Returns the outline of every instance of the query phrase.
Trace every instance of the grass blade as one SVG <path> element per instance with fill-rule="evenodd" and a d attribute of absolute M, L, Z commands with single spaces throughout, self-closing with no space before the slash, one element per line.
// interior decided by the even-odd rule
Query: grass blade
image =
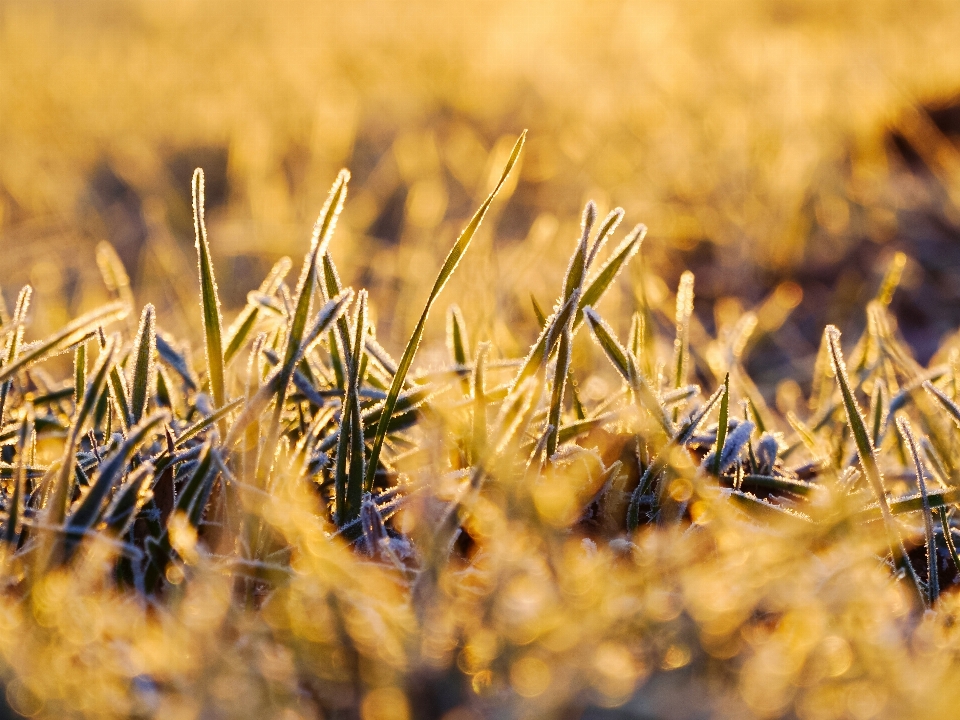
<path fill-rule="evenodd" d="M 147 304 L 142 312 L 137 339 L 135 343 L 135 363 L 133 373 L 133 385 L 131 397 L 131 417 L 134 424 L 139 423 L 146 411 L 155 370 L 154 359 L 156 352 L 155 308 L 152 304 Z"/>
<path fill-rule="evenodd" d="M 405 379 L 421 341 L 427 318 L 434 302 L 452 275 L 478 229 L 490 206 L 518 159 L 525 140 L 525 131 L 516 142 L 498 183 L 467 225 L 449 253 L 440 271 L 415 329 L 409 340 L 399 363 L 384 406 L 384 411 L 376 429 L 368 467 L 366 485 L 371 487 L 379 462 L 379 458 L 387 432 L 387 428 Z"/>
<path fill-rule="evenodd" d="M 876 497 L 887 532 L 892 557 L 897 568 L 905 570 L 911 577 L 918 591 L 922 595 L 919 581 L 907 557 L 899 534 L 890 511 L 880 470 L 876 461 L 874 450 L 865 426 L 862 414 L 854 396 L 840 346 L 840 332 L 835 326 L 829 325 L 825 331 L 831 363 L 840 389 L 849 425 L 853 433 L 861 466 Z"/>
<path fill-rule="evenodd" d="M 80 406 L 83 401 L 83 394 L 86 386 L 87 364 L 87 347 L 86 342 L 81 342 L 76 347 L 74 359 L 74 398 L 75 406 Z"/>
<path fill-rule="evenodd" d="M 546 441 L 547 459 L 552 458 L 557 451 L 561 419 L 563 407 L 564 391 L 570 366 L 572 348 L 573 314 L 571 312 L 563 326 L 557 355 L 550 407 L 548 417 L 548 431 Z M 575 289 L 570 299 L 575 305 L 579 296 L 579 289 Z"/>
<path fill-rule="evenodd" d="M 4 531 L 4 541 L 9 545 L 15 548 L 19 541 L 21 532 L 20 526 L 22 522 L 26 492 L 27 470 L 27 449 L 29 445 L 30 437 L 34 430 L 35 419 L 33 406 L 28 400 L 23 409 L 23 415 L 19 429 L 16 453 L 17 459 L 12 496 L 9 501 L 7 522 Z"/>
<path fill-rule="evenodd" d="M 354 324 L 355 336 L 353 350 L 351 354 L 351 369 L 348 387 L 349 391 L 348 404 L 352 422 L 351 434 L 350 467 L 347 496 L 348 514 L 353 517 L 359 514 L 363 492 L 372 492 L 372 474 L 369 487 L 365 486 L 367 476 L 365 463 L 363 426 L 360 413 L 359 390 L 363 380 L 365 366 L 364 345 L 364 338 L 367 332 L 367 293 L 362 289 L 358 295 L 356 318 Z"/>
<path fill-rule="evenodd" d="M 917 444 L 909 423 L 905 418 L 899 416 L 896 420 L 899 430 L 908 447 L 914 463 L 918 485 L 922 499 L 928 571 L 928 599 L 930 607 L 935 604 L 939 596 L 938 563 L 931 507 L 929 500 L 922 462 L 918 451 Z"/>
<path fill-rule="evenodd" d="M 447 345 L 453 364 L 460 366 L 465 366 L 469 364 L 468 342 L 463 315 L 459 307 L 454 304 L 448 308 L 447 323 Z"/>
<path fill-rule="evenodd" d="M 587 269 L 588 244 L 589 236 L 596 219 L 596 205 L 590 200 L 586 205 L 582 215 L 581 224 L 581 236 L 574 253 L 571 257 L 565 277 L 561 301 L 565 303 L 571 298 L 574 292 L 580 289 Z"/>
<path fill-rule="evenodd" d="M 448 308 L 447 319 L 447 331 L 446 335 L 448 351 L 452 362 L 458 368 L 462 368 L 469 364 L 469 346 L 464 319 L 460 308 L 454 304 Z M 461 383 L 462 392 L 466 395 L 470 390 L 470 383 L 468 378 L 464 377 Z"/>
<path fill-rule="evenodd" d="M 692 272 L 686 270 L 681 276 L 676 299 L 676 336 L 674 344 L 674 378 L 674 388 L 679 388 L 686 384 L 686 379 L 688 371 L 689 347 L 689 331 L 694 299 L 694 276 Z M 676 421 L 679 410 L 674 409 L 674 421 Z"/>
<path fill-rule="evenodd" d="M 129 394 L 124 374 L 121 372 L 118 364 L 114 364 L 110 371 L 109 379 L 110 383 L 110 394 L 114 401 L 121 427 L 124 433 L 127 431 L 132 424 L 132 416 L 130 407 Z"/>
<path fill-rule="evenodd" d="M 718 423 L 716 446 L 714 453 L 714 460 L 709 470 L 716 476 L 719 477 L 722 471 L 722 458 L 727 435 L 729 411 L 729 372 L 725 376 L 723 387 L 723 395 L 721 396 Z"/>
<path fill-rule="evenodd" d="M 204 176 L 202 168 L 197 168 L 193 174 L 192 184 L 195 242 L 198 255 L 198 262 L 208 378 L 211 393 L 216 407 L 222 407 L 226 400 L 224 362 L 224 357 L 221 337 L 222 331 L 222 318 L 217 288 L 204 219 Z"/>
<path fill-rule="evenodd" d="M 473 461 L 475 465 L 479 463 L 479 459 L 484 456 L 488 442 L 487 437 L 487 404 L 485 382 L 485 370 L 490 347 L 490 343 L 484 342 L 478 346 L 472 382 L 473 402 Z"/>

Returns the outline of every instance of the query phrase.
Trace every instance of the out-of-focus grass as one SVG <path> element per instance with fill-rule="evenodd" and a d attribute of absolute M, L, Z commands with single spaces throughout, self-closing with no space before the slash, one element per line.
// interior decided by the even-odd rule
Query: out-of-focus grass
<path fill-rule="evenodd" d="M 317 189 L 343 164 L 352 168 L 356 191 L 344 232 L 342 267 L 348 281 L 363 278 L 375 296 L 404 308 L 415 288 L 409 268 L 437 262 L 510 147 L 503 136 L 529 126 L 531 140 L 519 180 L 495 235 L 508 247 L 482 249 L 468 292 L 483 294 L 485 307 L 504 302 L 493 278 L 516 273 L 542 291 L 562 270 L 564 255 L 547 249 L 568 232 L 586 195 L 599 199 L 600 209 L 621 204 L 651 227 L 650 254 L 665 246 L 707 253 L 719 279 L 718 296 L 748 285 L 772 268 L 838 259 L 857 238 L 887 239 L 895 224 L 894 205 L 885 192 L 884 132 L 916 101 L 948 97 L 960 87 L 960 60 L 952 46 L 960 26 L 960 10 L 951 2 L 789 2 L 758 0 L 611 2 L 449 2 L 257 3 L 192 2 L 5 3 L 0 10 L 0 202 L 4 244 L 18 252 L 16 285 L 51 250 L 59 251 L 59 282 L 46 265 L 38 272 L 54 294 L 71 296 L 88 253 L 72 251 L 106 236 L 118 247 L 136 281 L 164 285 L 187 266 L 175 241 L 190 242 L 189 199 L 184 183 L 197 164 L 207 168 L 211 223 L 222 240 L 214 250 L 240 288 L 256 282 L 268 261 L 289 250 L 320 199 Z M 394 340 L 404 337 L 415 317 L 390 318 Z M 535 237 L 545 244 L 530 255 L 508 244 Z M 525 302 L 508 298 L 510 314 L 530 317 Z M 227 287 L 224 301 L 236 307 L 244 298 Z M 148 293 L 157 302 L 176 294 L 158 287 Z M 536 272 L 517 270 L 534 257 Z"/>

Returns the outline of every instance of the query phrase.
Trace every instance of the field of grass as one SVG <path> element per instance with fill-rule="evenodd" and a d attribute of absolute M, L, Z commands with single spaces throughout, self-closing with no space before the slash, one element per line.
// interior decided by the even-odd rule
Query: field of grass
<path fill-rule="evenodd" d="M 959 6 L 946 2 L 828 1 L 467 2 L 359 0 L 349 4 L 97 0 L 82 7 L 45 0 L 0 8 L 0 717 L 471 720 L 509 718 L 953 718 L 960 703 L 960 517 L 960 252 Z"/>

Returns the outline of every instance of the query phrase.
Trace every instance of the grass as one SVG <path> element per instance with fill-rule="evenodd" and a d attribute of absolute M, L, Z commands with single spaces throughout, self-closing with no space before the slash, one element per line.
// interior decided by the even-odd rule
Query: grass
<path fill-rule="evenodd" d="M 599 225 L 589 203 L 551 312 L 540 311 L 541 330 L 524 357 L 508 357 L 452 307 L 447 313 L 447 361 L 413 370 L 432 308 L 469 265 L 468 248 L 520 158 L 526 135 L 519 136 L 493 189 L 455 241 L 431 287 L 398 362 L 376 340 L 375 310 L 364 289 L 342 288 L 334 260 L 337 217 L 348 210 L 348 172 L 340 172 L 317 222 L 294 288 L 285 283 L 291 262 L 281 260 L 229 326 L 220 306 L 204 219 L 203 172 L 196 171 L 193 187 L 199 290 L 195 321 L 204 330 L 205 362 L 196 367 L 149 303 L 135 326 L 134 292 L 117 262 L 100 262 L 113 300 L 40 340 L 28 340 L 31 288 L 26 286 L 2 328 L 0 463 L 0 645 L 8 706 L 21 715 L 47 717 L 518 718 L 707 716 L 833 718 L 949 716 L 958 699 L 956 504 L 960 503 L 960 420 L 956 352 L 922 369 L 899 338 L 888 309 L 905 260 L 898 256 L 870 306 L 867 330 L 845 358 L 840 332 L 829 326 L 806 418 L 784 418 L 765 404 L 743 368 L 756 318 L 747 310 L 721 338 L 692 335 L 693 274 L 681 277 L 672 318 L 639 304 L 624 344 L 600 308 L 627 263 L 635 263 L 646 228 L 639 225 L 601 260 L 625 213 L 617 208 Z M 63 353 L 73 353 L 74 368 L 54 378 Z M 601 398 L 577 389 L 602 383 Z"/>

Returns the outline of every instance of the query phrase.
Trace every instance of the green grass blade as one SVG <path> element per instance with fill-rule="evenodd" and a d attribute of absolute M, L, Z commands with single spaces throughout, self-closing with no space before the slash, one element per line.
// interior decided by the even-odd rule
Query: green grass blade
<path fill-rule="evenodd" d="M 83 403 L 83 394 L 86 386 L 87 364 L 87 346 L 86 342 L 81 342 L 76 347 L 74 359 L 74 398 L 75 406 L 78 407 Z"/>
<path fill-rule="evenodd" d="M 115 405 L 122 430 L 125 433 L 132 424 L 132 417 L 130 405 L 129 394 L 124 374 L 120 370 L 119 365 L 116 364 L 111 368 L 109 378 L 110 386 L 110 393 Z"/>
<path fill-rule="evenodd" d="M 588 282 L 580 300 L 575 321 L 575 327 L 579 326 L 583 318 L 583 309 L 588 306 L 596 306 L 603 295 L 632 257 L 638 253 L 647 230 L 643 224 L 636 226 L 627 238 L 616 249 L 611 257 L 601 268 L 593 279 Z"/>
<path fill-rule="evenodd" d="M 473 409 L 473 430 L 472 435 L 474 464 L 478 463 L 479 459 L 484 456 L 488 442 L 487 435 L 487 404 L 485 382 L 485 373 L 487 360 L 491 346 L 487 341 L 478 345 L 472 381 Z"/>
<path fill-rule="evenodd" d="M 390 418 L 403 386 L 404 381 L 419 347 L 430 310 L 437 297 L 451 277 L 477 231 L 489 208 L 518 159 L 525 140 L 526 130 L 516 142 L 498 183 L 467 225 L 450 251 L 440 271 L 428 298 L 424 309 L 402 355 L 385 403 L 385 409 L 376 430 L 367 471 L 366 485 L 371 486 L 377 469 Z"/>
<path fill-rule="evenodd" d="M 914 463 L 919 490 L 922 499 L 928 571 L 928 600 L 931 607 L 935 604 L 939 595 L 938 568 L 938 561 L 936 548 L 932 513 L 928 495 L 923 466 L 919 453 L 916 441 L 908 421 L 901 416 L 896 419 L 898 429 L 907 445 Z"/>
<path fill-rule="evenodd" d="M 156 352 L 155 311 L 153 304 L 149 304 L 144 307 L 141 317 L 135 348 L 135 362 L 133 372 L 133 386 L 131 396 L 131 411 L 133 424 L 139 423 L 145 413 L 150 396 L 150 390 L 155 371 L 154 360 Z"/>
<path fill-rule="evenodd" d="M 279 395 L 275 413 L 274 422 L 278 424 L 282 411 L 288 385 L 301 351 L 301 346 L 312 306 L 312 299 L 317 279 L 318 259 L 324 255 L 332 233 L 346 198 L 347 186 L 350 176 L 344 169 L 339 175 L 332 188 L 319 218 L 315 224 L 310 249 L 305 257 L 295 294 L 295 310 L 288 329 L 286 349 L 281 374 Z"/>
<path fill-rule="evenodd" d="M 536 319 L 541 330 L 543 329 L 547 321 L 547 317 L 546 314 L 536 299 L 536 298 L 531 292 L 530 298 Z"/>
<path fill-rule="evenodd" d="M 870 416 L 871 418 L 871 440 L 874 448 L 878 447 L 886 422 L 886 386 L 882 378 L 878 378 L 875 382 L 871 400 Z"/>
<path fill-rule="evenodd" d="M 580 289 L 587 269 L 588 243 L 589 237 L 596 220 L 596 205 L 590 200 L 586 205 L 581 218 L 581 236 L 574 253 L 571 257 L 565 277 L 561 301 L 565 303 L 575 291 Z"/>
<path fill-rule="evenodd" d="M 722 457 L 727 434 L 729 418 L 729 373 L 726 373 L 723 385 L 723 395 L 721 396 L 716 445 L 714 453 L 714 461 L 710 470 L 715 476 L 719 477 L 722 469 L 721 464 Z"/>
<path fill-rule="evenodd" d="M 447 331 L 446 335 L 448 352 L 452 363 L 458 368 L 462 369 L 469 364 L 469 342 L 467 336 L 465 322 L 460 308 L 453 303 L 448 309 L 447 318 Z M 466 396 L 470 391 L 470 382 L 464 370 L 464 376 L 461 382 L 462 391 Z"/>
<path fill-rule="evenodd" d="M 557 355 L 548 420 L 549 429 L 546 439 L 547 459 L 552 458 L 557 451 L 563 406 L 564 392 L 570 366 L 572 348 L 573 312 L 568 317 L 562 331 Z M 580 290 L 575 289 L 570 300 L 576 305 Z"/>
<path fill-rule="evenodd" d="M 459 366 L 464 366 L 470 363 L 469 357 L 468 342 L 464 319 L 460 308 L 453 303 L 448 309 L 447 320 L 447 346 L 452 362 Z"/>
<path fill-rule="evenodd" d="M 198 262 L 206 357 L 209 385 L 214 402 L 217 407 L 222 407 L 226 400 L 224 358 L 221 335 L 222 331 L 222 315 L 204 219 L 205 202 L 204 191 L 204 175 L 201 168 L 197 168 L 194 173 L 192 183 L 195 242 L 198 255 Z"/>
<path fill-rule="evenodd" d="M 196 391 L 198 387 L 197 382 L 184 355 L 175 347 L 172 340 L 165 337 L 163 332 L 159 331 L 156 334 L 157 353 L 161 361 L 174 371 L 181 379 L 185 387 L 191 391 Z"/>
<path fill-rule="evenodd" d="M 368 487 L 365 462 L 363 426 L 360 413 L 359 389 L 363 381 L 364 365 L 364 338 L 367 332 L 367 293 L 362 289 L 358 294 L 356 318 L 354 324 L 354 344 L 351 356 L 351 369 L 346 400 L 352 419 L 350 461 L 350 467 L 347 492 L 348 516 L 352 518 L 359 515 L 363 492 L 372 492 L 373 478 L 371 474 Z"/>
<path fill-rule="evenodd" d="M 880 471 L 876 461 L 873 447 L 866 429 L 861 411 L 854 396 L 840 346 L 840 332 L 832 325 L 825 330 L 831 361 L 840 390 L 849 425 L 853 433 L 859 458 L 865 474 L 880 502 L 882 508 L 886 508 L 885 492 Z"/>
<path fill-rule="evenodd" d="M 676 335 L 674 345 L 674 358 L 673 365 L 674 371 L 673 384 L 674 388 L 679 388 L 685 385 L 688 372 L 689 348 L 689 331 L 694 299 L 694 274 L 686 270 L 681 276 L 676 299 Z M 676 421 L 679 410 L 674 409 L 674 421 Z"/>

